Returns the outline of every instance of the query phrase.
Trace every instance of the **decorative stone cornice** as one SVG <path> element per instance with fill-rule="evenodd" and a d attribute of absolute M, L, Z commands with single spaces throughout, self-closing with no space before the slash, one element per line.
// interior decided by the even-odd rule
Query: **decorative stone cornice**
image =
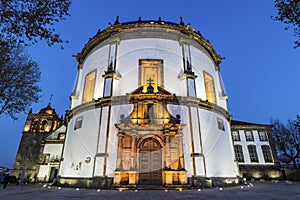
<path fill-rule="evenodd" d="M 81 52 L 76 55 L 76 60 L 80 63 L 82 63 L 88 54 L 100 43 L 109 38 L 114 34 L 121 33 L 138 30 L 149 30 L 166 31 L 184 34 L 184 35 L 200 44 L 203 48 L 207 50 L 207 51 L 215 62 L 216 66 L 218 66 L 224 58 L 218 55 L 208 40 L 205 39 L 199 32 L 195 32 L 193 28 L 190 28 L 190 25 L 184 25 L 184 23 L 177 24 L 177 23 L 163 21 L 161 20 L 139 20 L 137 21 L 128 22 L 122 23 L 115 23 L 114 25 L 110 24 L 110 26 L 101 31 L 99 29 L 94 37 L 90 38 L 88 42 L 84 46 Z M 187 40 L 181 38 L 179 43 L 186 42 Z M 116 41 L 121 41 L 118 37 Z"/>
<path fill-rule="evenodd" d="M 74 116 L 84 112 L 102 107 L 118 105 L 131 104 L 136 101 L 140 101 L 141 99 L 145 100 L 149 100 L 164 101 L 170 104 L 186 106 L 191 107 L 195 107 L 203 109 L 220 114 L 224 117 L 230 122 L 232 116 L 223 108 L 215 104 L 211 103 L 207 101 L 203 101 L 202 99 L 193 97 L 188 97 L 171 95 L 163 94 L 129 94 L 127 95 L 111 97 L 105 97 L 82 104 L 74 108 L 66 113 L 66 120 L 68 121 Z"/>

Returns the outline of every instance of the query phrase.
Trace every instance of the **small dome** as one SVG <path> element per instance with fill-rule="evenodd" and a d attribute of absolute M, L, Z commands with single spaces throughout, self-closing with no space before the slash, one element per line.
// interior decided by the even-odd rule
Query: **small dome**
<path fill-rule="evenodd" d="M 48 106 L 38 111 L 36 114 L 56 114 L 55 109 L 54 110 L 51 106 L 51 103 L 50 103 L 47 105 Z"/>

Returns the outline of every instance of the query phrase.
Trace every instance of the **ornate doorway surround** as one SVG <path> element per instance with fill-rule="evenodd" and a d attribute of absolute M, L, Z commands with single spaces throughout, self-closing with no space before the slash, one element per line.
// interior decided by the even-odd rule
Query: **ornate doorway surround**
<path fill-rule="evenodd" d="M 179 114 L 175 117 L 170 114 L 167 108 L 167 104 L 179 105 L 176 96 L 157 85 L 157 93 L 153 88 L 151 81 L 147 88 L 147 92 L 142 91 L 145 86 L 141 86 L 128 95 L 129 104 L 133 104 L 134 107 L 132 113 L 127 116 L 121 114 L 119 123 L 114 125 L 118 131 L 118 141 L 117 166 L 114 175 L 114 186 L 158 185 L 183 185 L 187 183 L 186 171 L 184 167 L 184 161 L 182 135 L 182 128 L 186 125 L 179 123 L 181 122 Z"/>

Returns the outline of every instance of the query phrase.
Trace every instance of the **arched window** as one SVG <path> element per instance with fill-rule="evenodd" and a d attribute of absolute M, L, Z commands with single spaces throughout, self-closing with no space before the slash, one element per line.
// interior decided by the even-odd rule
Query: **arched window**
<path fill-rule="evenodd" d="M 47 120 L 42 120 L 42 122 L 40 124 L 40 128 L 41 132 L 44 132 L 45 131 L 45 127 L 47 123 Z"/>
<path fill-rule="evenodd" d="M 236 159 L 238 162 L 244 162 L 244 157 L 242 147 L 241 145 L 234 145 L 234 147 Z"/>
<path fill-rule="evenodd" d="M 31 125 L 30 132 L 38 132 L 39 130 L 39 122 L 40 121 L 37 120 L 33 121 Z"/>
<path fill-rule="evenodd" d="M 273 161 L 273 160 L 270 147 L 267 145 L 262 145 L 261 148 L 263 153 L 264 159 L 266 163 L 272 163 Z"/>
<path fill-rule="evenodd" d="M 248 150 L 251 162 L 259 162 L 258 159 L 258 157 L 256 147 L 255 145 L 248 145 Z"/>

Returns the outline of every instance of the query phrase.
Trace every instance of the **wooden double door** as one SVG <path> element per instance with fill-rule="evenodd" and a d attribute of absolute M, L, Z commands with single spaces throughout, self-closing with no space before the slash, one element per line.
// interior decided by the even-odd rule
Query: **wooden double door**
<path fill-rule="evenodd" d="M 144 185 L 161 185 L 162 183 L 162 149 L 158 141 L 154 139 L 148 139 L 141 145 L 140 149 L 139 160 L 139 184 Z"/>

